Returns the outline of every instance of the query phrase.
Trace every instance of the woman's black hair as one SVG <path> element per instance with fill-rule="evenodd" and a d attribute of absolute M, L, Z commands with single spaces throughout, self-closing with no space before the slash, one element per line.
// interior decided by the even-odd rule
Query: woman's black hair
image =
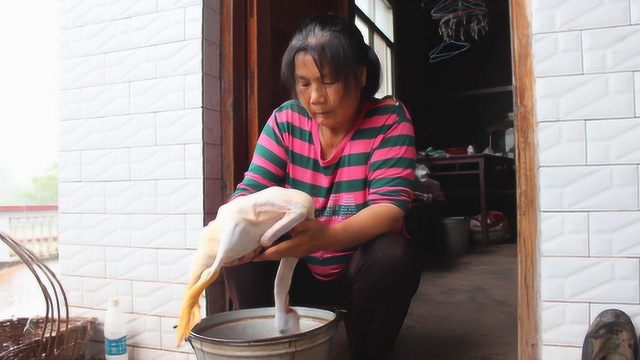
<path fill-rule="evenodd" d="M 321 71 L 326 66 L 331 72 L 332 80 L 344 84 L 346 92 L 350 91 L 352 86 L 358 85 L 358 69 L 364 66 L 366 67 L 366 83 L 361 89 L 361 101 L 373 97 L 380 87 L 381 79 L 381 64 L 373 49 L 365 43 L 362 34 L 354 23 L 338 15 L 330 13 L 311 16 L 296 33 L 290 42 L 283 56 L 281 70 L 281 79 L 287 88 L 292 92 L 292 96 L 296 97 L 295 90 L 296 85 L 295 72 L 295 55 L 302 51 L 312 57 L 317 67 Z"/>

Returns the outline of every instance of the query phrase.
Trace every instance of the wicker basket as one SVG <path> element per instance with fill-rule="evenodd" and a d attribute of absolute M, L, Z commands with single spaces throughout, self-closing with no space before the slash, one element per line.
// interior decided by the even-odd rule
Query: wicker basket
<path fill-rule="evenodd" d="M 94 330 L 97 318 L 69 317 L 69 309 L 66 295 L 59 280 L 49 268 L 36 257 L 34 253 L 6 234 L 0 231 L 0 237 L 20 258 L 29 269 L 35 278 L 45 298 L 46 308 L 45 316 L 0 320 L 0 360 L 30 360 L 35 359 L 58 360 L 84 360 L 88 342 Z"/>

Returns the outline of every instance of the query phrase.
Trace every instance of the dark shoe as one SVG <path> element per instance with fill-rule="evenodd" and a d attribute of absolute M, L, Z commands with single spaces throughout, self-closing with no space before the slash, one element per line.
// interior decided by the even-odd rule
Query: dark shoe
<path fill-rule="evenodd" d="M 595 319 L 589 328 L 584 340 L 581 360 L 637 360 L 638 356 L 638 340 L 634 326 L 629 316 L 621 310 L 615 309 L 607 309 L 600 313 Z"/>

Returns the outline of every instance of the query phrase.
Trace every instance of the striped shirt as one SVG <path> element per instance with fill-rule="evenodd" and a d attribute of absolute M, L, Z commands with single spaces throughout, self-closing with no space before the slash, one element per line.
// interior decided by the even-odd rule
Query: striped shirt
<path fill-rule="evenodd" d="M 275 110 L 264 127 L 258 141 L 252 161 L 243 181 L 238 186 L 231 198 L 255 192 L 271 186 L 279 186 L 301 190 L 313 197 L 316 219 L 330 225 L 340 223 L 367 207 L 376 204 L 393 204 L 407 212 L 413 195 L 412 186 L 415 168 L 415 141 L 413 127 L 408 113 L 402 104 L 389 98 L 366 101 L 353 128 L 339 144 L 334 154 L 329 159 L 322 159 L 318 124 L 297 100 L 288 101 Z M 323 251 L 306 256 L 303 260 L 318 279 L 332 280 L 340 276 L 356 249 L 351 248 L 340 251 Z"/>

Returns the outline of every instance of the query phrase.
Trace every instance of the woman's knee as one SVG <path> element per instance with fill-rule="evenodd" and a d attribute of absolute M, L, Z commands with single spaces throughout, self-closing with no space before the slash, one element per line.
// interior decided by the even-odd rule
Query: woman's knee
<path fill-rule="evenodd" d="M 373 239 L 361 247 L 360 251 L 362 256 L 361 261 L 369 262 L 378 268 L 394 272 L 399 271 L 414 271 L 415 264 L 417 259 L 417 255 L 409 242 L 403 237 L 397 234 L 390 233 L 381 235 Z"/>
<path fill-rule="evenodd" d="M 397 234 L 385 234 L 376 238 L 365 244 L 355 253 L 349 270 L 352 281 L 358 282 L 365 281 L 373 281 L 378 283 L 383 286 L 408 286 L 412 288 L 417 288 L 421 274 L 417 256 L 413 248 L 406 239 Z"/>

